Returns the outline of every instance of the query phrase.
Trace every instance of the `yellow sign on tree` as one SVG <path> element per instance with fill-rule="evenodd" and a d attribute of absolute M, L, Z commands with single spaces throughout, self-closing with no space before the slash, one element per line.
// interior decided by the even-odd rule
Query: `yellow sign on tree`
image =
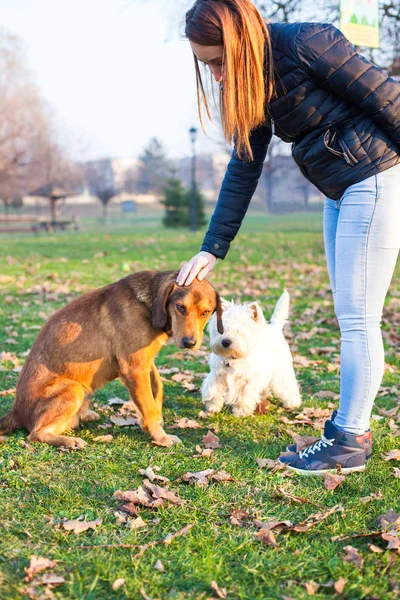
<path fill-rule="evenodd" d="M 379 7 L 378 0 L 340 0 L 340 29 L 353 45 L 374 48 L 379 48 L 380 44 L 379 33 Z"/>

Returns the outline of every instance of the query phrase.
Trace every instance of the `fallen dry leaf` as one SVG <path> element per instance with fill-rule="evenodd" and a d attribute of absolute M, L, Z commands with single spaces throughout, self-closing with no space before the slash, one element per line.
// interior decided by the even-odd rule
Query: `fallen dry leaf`
<path fill-rule="evenodd" d="M 381 491 L 379 489 L 377 493 L 372 493 L 368 496 L 360 498 L 360 502 L 364 504 L 374 500 L 383 500 L 384 498 Z"/>
<path fill-rule="evenodd" d="M 113 436 L 111 434 L 107 434 L 107 435 L 98 436 L 94 438 L 93 437 L 93 441 L 100 442 L 109 443 L 113 440 Z"/>
<path fill-rule="evenodd" d="M 399 533 L 395 531 L 390 532 L 382 534 L 382 539 L 389 542 L 388 543 L 387 549 L 390 550 L 396 550 L 400 555 L 400 540 Z"/>
<path fill-rule="evenodd" d="M 112 585 L 112 589 L 115 591 L 117 590 L 125 584 L 125 579 L 121 578 L 117 578 Z"/>
<path fill-rule="evenodd" d="M 400 468 L 394 467 L 392 473 L 392 474 L 395 478 L 399 478 L 400 480 Z"/>
<path fill-rule="evenodd" d="M 157 560 L 154 566 L 154 569 L 158 570 L 160 572 L 164 573 L 165 571 L 164 565 L 163 564 L 161 560 Z"/>
<path fill-rule="evenodd" d="M 204 471 L 194 472 L 187 472 L 182 476 L 182 480 L 191 484 L 195 484 L 201 487 L 207 486 L 211 479 L 219 482 L 226 481 L 233 481 L 231 475 L 227 472 L 223 470 L 217 472 L 213 469 L 202 470 Z"/>
<path fill-rule="evenodd" d="M 212 581 L 210 585 L 212 591 L 216 593 L 218 597 L 222 599 L 226 599 L 227 597 L 227 593 L 225 588 L 220 588 L 217 583 L 216 581 Z"/>
<path fill-rule="evenodd" d="M 133 502 L 129 502 L 119 507 L 119 511 L 121 511 L 127 513 L 127 515 L 135 517 L 139 516 L 138 515 L 138 511 L 140 510 L 137 505 L 136 506 Z"/>
<path fill-rule="evenodd" d="M 262 542 L 268 545 L 273 545 L 271 546 L 277 547 L 279 543 L 277 543 L 274 535 L 271 529 L 260 529 L 259 531 L 255 533 L 255 536 Z"/>
<path fill-rule="evenodd" d="M 383 553 L 384 551 L 383 549 L 371 543 L 372 544 L 368 544 L 369 549 L 374 553 Z"/>
<path fill-rule="evenodd" d="M 44 585 L 53 586 L 60 585 L 64 583 L 65 583 L 65 578 L 62 576 L 56 575 L 52 573 L 47 573 L 41 576 L 41 583 Z"/>
<path fill-rule="evenodd" d="M 230 521 L 232 525 L 236 525 L 241 526 L 245 523 L 242 523 L 249 518 L 249 512 L 246 510 L 238 509 L 234 509 L 236 510 L 233 510 L 230 516 Z"/>
<path fill-rule="evenodd" d="M 209 482 L 209 477 L 215 473 L 215 469 L 208 469 L 203 471 L 195 472 L 189 472 L 185 473 L 182 477 L 183 481 L 187 482 L 190 484 L 194 484 L 201 487 L 207 486 Z"/>
<path fill-rule="evenodd" d="M 400 449 L 395 449 L 381 454 L 381 456 L 385 461 L 394 460 L 400 460 Z"/>
<path fill-rule="evenodd" d="M 318 590 L 320 586 L 318 583 L 311 581 L 310 581 L 305 584 L 305 587 L 308 595 L 314 595 Z"/>
<path fill-rule="evenodd" d="M 178 420 L 174 425 L 170 426 L 170 429 L 179 428 L 183 429 L 187 428 L 192 429 L 197 429 L 203 427 L 196 421 L 185 417 Z"/>
<path fill-rule="evenodd" d="M 110 418 L 110 420 L 113 424 L 121 427 L 135 425 L 139 425 L 139 421 L 137 417 L 133 417 L 131 416 L 126 418 L 113 415 Z"/>
<path fill-rule="evenodd" d="M 89 529 L 95 530 L 97 526 L 99 526 L 102 522 L 102 518 L 99 518 L 94 521 L 85 521 L 77 519 L 75 520 L 68 520 L 61 523 L 62 528 L 67 531 L 73 531 L 77 535 L 86 531 Z"/>
<path fill-rule="evenodd" d="M 267 414 L 270 410 L 271 406 L 271 402 L 267 399 L 263 399 L 256 407 L 254 413 L 254 414 L 259 415 L 263 415 Z"/>
<path fill-rule="evenodd" d="M 152 483 L 148 479 L 144 480 L 142 487 L 140 485 L 137 490 L 122 491 L 118 490 L 113 494 L 117 499 L 144 506 L 151 508 L 158 508 L 168 502 L 179 505 L 185 503 L 176 494 L 168 489 L 168 486 L 162 487 Z"/>
<path fill-rule="evenodd" d="M 148 467 L 145 469 L 139 469 L 139 473 L 147 478 L 152 482 L 156 480 L 158 481 L 165 482 L 163 483 L 170 482 L 168 478 L 157 474 L 155 471 L 159 471 L 161 467 L 156 467 L 150 468 L 152 467 Z"/>
<path fill-rule="evenodd" d="M 334 583 L 334 588 L 337 593 L 340 594 L 342 593 L 347 582 L 347 580 L 342 577 L 341 577 L 335 582 Z"/>
<path fill-rule="evenodd" d="M 255 520 L 254 523 L 256 526 L 265 531 L 268 531 L 273 529 L 277 529 L 278 531 L 291 529 L 293 527 L 293 523 L 288 520 L 279 520 L 273 518 L 266 522 Z"/>
<path fill-rule="evenodd" d="M 37 574 L 46 569 L 52 569 L 57 565 L 57 561 L 53 560 L 43 557 L 39 557 L 33 554 L 30 558 L 29 566 L 24 569 L 27 574 L 25 578 L 26 581 L 31 581 Z"/>
<path fill-rule="evenodd" d="M 186 371 L 180 372 L 172 375 L 171 379 L 176 382 L 180 383 L 183 387 L 189 391 L 196 391 L 200 388 L 192 382 L 196 374 L 190 371 Z"/>
<path fill-rule="evenodd" d="M 206 435 L 202 436 L 202 444 L 203 444 L 205 448 L 216 449 L 221 447 L 219 442 L 220 442 L 219 438 L 212 432 L 208 431 Z"/>
<path fill-rule="evenodd" d="M 128 513 L 124 511 L 116 511 L 115 510 L 114 515 L 116 518 L 116 525 L 120 526 L 121 525 L 125 525 L 128 523 L 129 517 Z"/>
<path fill-rule="evenodd" d="M 332 399 L 336 400 L 339 399 L 340 395 L 339 394 L 332 391 L 327 390 L 325 391 L 322 390 L 318 392 L 314 394 L 313 393 L 314 398 L 325 399 Z"/>
<path fill-rule="evenodd" d="M 364 559 L 360 554 L 358 550 L 350 545 L 348 545 L 344 547 L 344 549 L 346 553 L 347 554 L 343 557 L 346 562 L 350 562 L 354 564 L 358 569 L 361 569 L 363 565 L 364 561 Z"/>
<path fill-rule="evenodd" d="M 400 524 L 400 514 L 396 513 L 393 509 L 389 509 L 385 514 L 378 516 L 378 523 L 383 531 L 389 528 L 391 529 L 395 526 Z"/>
<path fill-rule="evenodd" d="M 146 524 L 140 516 L 136 518 L 128 520 L 127 525 L 128 528 L 131 529 L 137 529 L 148 526 Z"/>
<path fill-rule="evenodd" d="M 256 458 L 256 462 L 259 467 L 261 468 L 265 468 L 268 470 L 275 468 L 276 464 L 277 461 L 270 459 Z"/>
<path fill-rule="evenodd" d="M 337 486 L 341 484 L 345 480 L 345 476 L 327 472 L 325 473 L 324 474 L 324 484 L 326 489 L 329 490 L 335 490 Z"/>
<path fill-rule="evenodd" d="M 211 474 L 211 479 L 217 481 L 221 482 L 226 481 L 234 481 L 234 480 L 230 474 L 224 470 L 219 470 L 221 471 L 218 471 L 212 475 Z"/>
<path fill-rule="evenodd" d="M 202 449 L 201 446 L 197 445 L 196 448 L 197 454 L 192 456 L 194 457 L 192 458 L 198 458 L 203 457 L 210 458 L 214 452 L 215 451 L 211 448 Z"/>
<path fill-rule="evenodd" d="M 108 405 L 111 406 L 122 404 L 123 404 L 127 401 L 126 400 L 122 400 L 122 398 L 113 397 L 108 400 Z"/>

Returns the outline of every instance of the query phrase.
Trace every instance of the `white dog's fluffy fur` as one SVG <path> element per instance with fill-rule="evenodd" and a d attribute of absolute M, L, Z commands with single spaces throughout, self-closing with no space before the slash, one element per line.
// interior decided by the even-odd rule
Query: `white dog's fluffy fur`
<path fill-rule="evenodd" d="M 282 331 L 289 312 L 289 295 L 286 289 L 278 301 L 269 325 L 265 320 L 262 310 L 256 302 L 239 305 L 222 300 L 222 318 L 224 330 L 223 334 L 218 333 L 215 313 L 209 324 L 210 342 L 212 351 L 209 358 L 210 372 L 202 384 L 202 398 L 208 412 L 218 413 L 224 405 L 231 405 L 233 414 L 239 417 L 252 415 L 259 403 L 272 393 L 281 399 L 285 408 L 298 408 L 301 403 L 299 388 L 294 371 L 291 353 Z"/>

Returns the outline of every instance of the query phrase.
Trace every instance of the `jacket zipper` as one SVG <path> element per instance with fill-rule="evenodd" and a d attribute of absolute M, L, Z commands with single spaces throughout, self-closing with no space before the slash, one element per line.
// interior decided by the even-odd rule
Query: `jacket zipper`
<path fill-rule="evenodd" d="M 354 166 L 358 163 L 358 159 L 352 154 L 338 130 L 336 128 L 332 130 L 328 128 L 325 133 L 323 138 L 324 144 L 328 151 L 335 155 L 344 159 L 346 163 L 350 166 Z M 334 149 L 328 142 L 334 143 L 337 135 L 339 145 L 342 151 L 342 153 Z M 330 132 L 332 131 L 332 135 L 331 140 L 328 140 Z"/>

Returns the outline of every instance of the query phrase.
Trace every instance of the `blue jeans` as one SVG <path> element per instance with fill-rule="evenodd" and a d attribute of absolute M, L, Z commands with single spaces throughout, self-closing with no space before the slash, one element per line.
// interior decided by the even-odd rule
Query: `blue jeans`
<path fill-rule="evenodd" d="M 329 274 L 334 300 L 334 305 L 341 332 L 341 356 L 340 403 L 335 425 L 343 431 L 360 435 L 368 429 L 373 404 L 383 377 L 384 369 L 384 352 L 381 331 L 381 320 L 384 302 L 395 267 L 400 245 L 400 164 L 348 188 L 339 201 L 326 198 L 324 210 L 324 240 Z"/>

